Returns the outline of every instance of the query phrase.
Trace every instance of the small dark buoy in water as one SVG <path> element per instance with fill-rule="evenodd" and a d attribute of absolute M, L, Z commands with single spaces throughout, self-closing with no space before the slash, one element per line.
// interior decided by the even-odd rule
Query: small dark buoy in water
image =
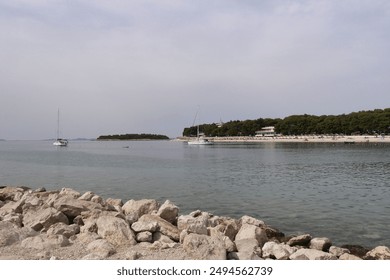
<path fill-rule="evenodd" d="M 122 148 L 129 148 L 129 146 L 125 146 Z"/>

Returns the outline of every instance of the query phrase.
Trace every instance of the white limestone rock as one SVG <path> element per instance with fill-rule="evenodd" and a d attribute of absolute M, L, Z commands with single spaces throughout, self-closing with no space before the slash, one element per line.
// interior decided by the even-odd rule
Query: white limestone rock
<path fill-rule="evenodd" d="M 330 239 L 325 237 L 320 237 L 322 238 L 317 237 L 312 239 L 311 239 L 309 244 L 310 244 L 309 248 L 327 252 L 332 245 L 332 243 Z"/>
<path fill-rule="evenodd" d="M 384 246 L 377 246 L 377 247 L 368 252 L 367 251 L 366 257 L 371 257 L 377 260 L 390 260 L 390 250 L 388 247 Z"/>
<path fill-rule="evenodd" d="M 91 201 L 91 200 L 95 195 L 96 194 L 90 191 L 89 191 L 87 192 L 86 192 L 77 199 L 89 201 Z"/>
<path fill-rule="evenodd" d="M 88 211 L 88 212 L 93 210 L 96 209 L 102 210 L 104 208 L 100 204 L 89 201 L 88 201 L 77 199 L 71 196 L 60 196 L 59 198 L 54 201 L 53 206 L 55 208 L 59 211 L 63 212 L 69 219 L 72 219 L 78 216 L 83 212 Z"/>
<path fill-rule="evenodd" d="M 217 238 L 205 235 L 196 234 L 194 233 L 190 233 L 184 238 L 183 245 L 184 250 L 189 254 L 195 259 L 216 260 L 226 260 L 227 254 L 224 243 L 223 241 Z"/>
<path fill-rule="evenodd" d="M 137 243 L 135 239 L 135 234 L 130 228 L 128 224 L 122 219 L 116 217 L 108 216 L 102 216 L 97 219 L 96 224 L 98 228 L 97 232 L 100 236 L 108 241 L 115 246 L 126 245 L 134 245 Z"/>
<path fill-rule="evenodd" d="M 152 242 L 153 240 L 153 234 L 151 232 L 147 231 L 142 231 L 144 232 L 139 232 L 136 236 L 137 243 L 138 242 Z"/>
<path fill-rule="evenodd" d="M 25 239 L 21 242 L 21 247 L 40 250 L 45 250 L 68 246 L 70 244 L 68 239 L 65 236 L 61 235 L 45 235 L 41 234 L 33 237 L 29 237 Z"/>
<path fill-rule="evenodd" d="M 112 255 L 116 253 L 116 251 L 114 247 L 111 243 L 106 240 L 102 239 L 98 239 L 91 242 L 87 245 L 87 250 L 91 253 L 95 254 L 99 256 L 99 258 L 103 259 L 107 258 Z"/>
<path fill-rule="evenodd" d="M 292 238 L 286 243 L 290 246 L 308 246 L 312 238 L 313 237 L 309 234 L 302 234 L 304 235 L 300 235 Z"/>
<path fill-rule="evenodd" d="M 193 233 L 207 235 L 207 230 L 208 220 L 209 216 L 206 214 L 202 214 L 200 215 L 196 215 L 194 218 L 194 215 L 185 215 L 179 216 L 177 223 L 177 224 L 179 231 L 185 230 L 191 233 Z"/>
<path fill-rule="evenodd" d="M 76 199 L 80 197 L 81 196 L 80 192 L 74 190 L 70 188 L 62 188 L 59 194 L 62 196 L 70 196 Z"/>
<path fill-rule="evenodd" d="M 139 220 L 139 222 L 150 223 L 152 223 L 156 222 L 158 226 L 157 232 L 158 231 L 167 236 L 171 239 L 177 242 L 179 241 L 180 237 L 180 233 L 177 227 L 176 227 L 167 221 L 156 215 L 144 214 Z"/>
<path fill-rule="evenodd" d="M 44 230 L 44 231 L 48 230 L 50 226 L 54 224 L 59 223 L 69 224 L 69 221 L 66 215 L 54 208 L 50 207 L 46 208 L 34 207 L 25 212 L 23 218 L 23 223 L 24 225 L 32 228 L 37 231 Z"/>
<path fill-rule="evenodd" d="M 241 227 L 235 238 L 236 245 L 238 240 L 247 239 L 253 239 L 257 240 L 259 248 L 260 247 L 262 247 L 268 240 L 265 230 L 261 228 L 254 225 L 244 223 Z"/>
<path fill-rule="evenodd" d="M 154 232 L 158 229 L 158 224 L 156 221 L 152 222 L 148 222 L 138 221 L 131 225 L 132 230 L 136 232 L 136 233 L 145 231 Z"/>
<path fill-rule="evenodd" d="M 342 253 L 344 254 L 340 255 L 339 260 L 362 260 L 362 259 L 354 255 L 347 253 Z"/>
<path fill-rule="evenodd" d="M 133 214 L 137 217 L 135 218 L 138 219 L 142 216 L 146 214 L 150 214 L 158 210 L 159 206 L 158 202 L 156 200 L 152 199 L 144 199 L 140 200 L 130 200 L 125 203 L 122 207 L 122 209 L 125 215 Z"/>
<path fill-rule="evenodd" d="M 293 260 L 337 260 L 337 257 L 332 254 L 317 250 L 313 249 L 299 249 L 294 253 L 290 255 L 290 259 Z"/>
<path fill-rule="evenodd" d="M 63 235 L 68 238 L 69 238 L 79 233 L 80 232 L 80 228 L 78 225 L 74 224 L 69 225 L 59 222 L 61 223 L 58 223 L 51 225 L 47 231 L 47 234 L 50 235 Z"/>
<path fill-rule="evenodd" d="M 297 250 L 297 248 L 291 247 L 285 244 L 280 244 L 273 241 L 268 242 L 263 245 L 262 249 L 262 257 L 264 258 L 268 258 L 280 260 L 288 260 L 291 254 L 295 253 Z"/>
<path fill-rule="evenodd" d="M 158 210 L 157 215 L 164 219 L 165 220 L 173 224 L 177 221 L 178 214 L 179 212 L 179 208 L 171 202 L 168 200 L 166 200 L 160 207 Z"/>
<path fill-rule="evenodd" d="M 241 224 L 246 224 L 253 225 L 259 227 L 264 227 L 266 226 L 264 222 L 263 221 L 252 217 L 247 215 L 244 215 L 240 220 Z"/>
<path fill-rule="evenodd" d="M 341 255 L 346 254 L 344 253 L 350 254 L 350 251 L 348 249 L 334 246 L 331 246 L 329 249 L 329 253 L 330 253 L 336 256 L 336 257 L 340 257 Z"/>

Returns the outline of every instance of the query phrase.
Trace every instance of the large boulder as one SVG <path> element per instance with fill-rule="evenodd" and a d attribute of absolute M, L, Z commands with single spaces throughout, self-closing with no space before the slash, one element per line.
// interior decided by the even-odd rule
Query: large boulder
<path fill-rule="evenodd" d="M 271 241 L 266 243 L 265 243 L 263 247 L 262 248 L 262 257 L 264 258 L 268 258 L 280 260 L 288 260 L 291 254 L 292 254 L 297 251 L 297 248 L 291 247 L 285 244 L 281 244 Z"/>
<path fill-rule="evenodd" d="M 226 260 L 227 255 L 225 247 L 223 240 L 217 239 L 219 238 L 198 234 L 190 233 L 184 238 L 183 245 L 184 250 L 194 259 L 219 260 Z"/>
<path fill-rule="evenodd" d="M 362 259 L 354 255 L 347 253 L 345 253 L 339 256 L 339 260 L 362 260 Z"/>
<path fill-rule="evenodd" d="M 150 224 L 157 223 L 158 226 L 157 231 L 167 236 L 171 239 L 177 242 L 178 242 L 180 238 L 180 234 L 179 229 L 167 221 L 156 215 L 144 214 L 139 220 L 139 222 L 148 223 Z"/>
<path fill-rule="evenodd" d="M 80 192 L 77 191 L 70 188 L 68 188 L 64 187 L 64 189 L 63 187 L 59 193 L 62 197 L 63 195 L 66 196 L 70 196 L 76 199 L 80 197 L 81 196 Z"/>
<path fill-rule="evenodd" d="M 243 224 L 247 224 L 252 225 L 259 227 L 264 227 L 266 226 L 264 222 L 261 220 L 254 218 L 250 216 L 244 215 L 246 216 L 241 217 L 240 221 L 242 225 Z"/>
<path fill-rule="evenodd" d="M 13 187 L 7 186 L 3 188 L 0 188 L 0 200 L 3 201 L 8 201 L 6 200 L 12 201 L 16 201 L 20 199 L 25 191 L 29 189 L 25 187 Z"/>
<path fill-rule="evenodd" d="M 348 249 L 335 246 L 331 246 L 329 249 L 329 253 L 330 253 L 336 256 L 336 257 L 340 257 L 342 255 L 348 253 L 346 254 L 350 254 L 350 251 Z"/>
<path fill-rule="evenodd" d="M 293 260 L 337 260 L 337 257 L 332 254 L 317 250 L 313 249 L 299 249 L 294 253 L 290 255 L 290 259 Z"/>
<path fill-rule="evenodd" d="M 68 239 L 65 236 L 61 235 L 45 235 L 41 234 L 33 237 L 29 237 L 25 239 L 21 242 L 21 247 L 39 250 L 44 250 L 58 248 L 62 247 L 67 246 L 70 244 Z"/>
<path fill-rule="evenodd" d="M 168 200 L 166 200 L 160 207 L 158 210 L 157 215 L 164 219 L 165 220 L 173 224 L 177 221 L 178 214 L 179 212 L 179 208 L 171 202 Z"/>
<path fill-rule="evenodd" d="M 123 212 L 127 215 L 133 214 L 137 219 L 146 214 L 150 214 L 158 210 L 159 206 L 158 202 L 156 200 L 152 199 L 144 199 L 140 200 L 130 200 L 125 203 L 122 207 Z"/>
<path fill-rule="evenodd" d="M 390 250 L 388 247 L 384 246 L 378 246 L 372 250 L 368 252 L 367 251 L 366 257 L 370 257 L 375 259 L 378 260 L 390 260 Z"/>
<path fill-rule="evenodd" d="M 18 233 L 19 227 L 12 223 L 8 221 L 0 221 L 0 247 L 6 246 L 10 245 L 19 241 L 19 235 Z"/>
<path fill-rule="evenodd" d="M 108 241 L 112 244 L 116 246 L 125 245 L 134 245 L 137 243 L 135 239 L 135 234 L 130 228 L 128 224 L 122 219 L 116 217 L 110 216 L 103 216 L 98 218 L 96 222 L 97 228 L 97 232 L 100 236 Z"/>
<path fill-rule="evenodd" d="M 268 240 L 265 230 L 257 226 L 250 224 L 244 223 L 241 227 L 235 238 L 236 245 L 238 240 L 247 239 L 253 239 L 257 240 L 259 248 L 260 247 L 262 247 Z"/>
<path fill-rule="evenodd" d="M 207 235 L 207 229 L 209 216 L 205 213 L 206 214 L 202 214 L 195 217 L 192 215 L 183 215 L 178 218 L 177 224 L 179 231 L 181 231 L 185 230 L 190 233 L 193 233 Z"/>
<path fill-rule="evenodd" d="M 111 243 L 104 239 L 98 239 L 91 242 L 87 245 L 87 250 L 92 254 L 94 254 L 98 256 L 98 259 L 104 259 L 116 253 L 116 251 L 114 247 Z"/>
<path fill-rule="evenodd" d="M 48 228 L 54 224 L 59 223 L 69 224 L 69 221 L 66 215 L 56 209 L 51 207 L 43 208 L 38 208 L 34 207 L 25 213 L 23 217 L 23 224 L 37 231 L 44 230 L 46 231 Z"/>
<path fill-rule="evenodd" d="M 254 256 L 260 257 L 262 253 L 261 247 L 259 247 L 259 244 L 257 240 L 253 238 L 246 238 L 248 239 L 244 239 L 236 240 L 235 243 L 238 253 L 239 253 L 238 256 L 240 260 L 247 260 L 258 259 Z"/>
<path fill-rule="evenodd" d="M 74 236 L 80 232 L 80 228 L 79 225 L 75 224 L 67 225 L 69 224 L 61 223 L 62 222 L 51 225 L 47 231 L 47 234 L 50 235 L 63 235 L 68 238 Z"/>
<path fill-rule="evenodd" d="M 94 202 L 77 199 L 71 196 L 67 195 L 63 196 L 61 196 L 56 199 L 53 204 L 53 207 L 62 212 L 70 219 L 68 220 L 72 220 L 83 212 L 85 211 L 89 211 L 95 209 L 103 209 L 102 205 Z"/>
<path fill-rule="evenodd" d="M 330 239 L 325 237 L 320 238 L 318 237 L 311 239 L 309 245 L 310 243 L 310 249 L 314 249 L 327 252 L 332 245 L 332 243 Z"/>
<path fill-rule="evenodd" d="M 209 236 L 219 238 L 217 239 L 223 240 L 224 244 L 225 244 L 225 248 L 227 252 L 233 252 L 237 250 L 235 243 L 227 236 L 225 236 L 223 232 L 219 231 L 216 227 L 212 228 L 208 228 Z"/>
<path fill-rule="evenodd" d="M 304 235 L 295 236 L 297 237 L 293 237 L 286 243 L 290 246 L 308 246 L 312 238 L 313 237 L 309 234 L 302 234 Z"/>
<path fill-rule="evenodd" d="M 156 221 L 152 222 L 137 221 L 131 225 L 131 229 L 137 233 L 140 232 L 148 231 L 152 233 L 156 231 L 158 228 L 158 224 Z"/>
<path fill-rule="evenodd" d="M 226 217 L 215 217 L 210 219 L 209 220 L 209 225 L 222 233 L 226 236 L 232 241 L 234 241 L 240 227 L 238 221 L 234 219 Z"/>

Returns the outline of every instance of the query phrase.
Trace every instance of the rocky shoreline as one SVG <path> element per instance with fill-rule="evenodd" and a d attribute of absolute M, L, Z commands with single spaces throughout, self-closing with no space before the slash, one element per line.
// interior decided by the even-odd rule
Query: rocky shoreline
<path fill-rule="evenodd" d="M 5 186 L 0 188 L 0 259 L 21 260 L 55 259 L 64 260 L 133 260 L 137 259 L 162 260 L 259 260 L 264 259 L 287 260 L 390 260 L 390 248 L 383 246 L 369 249 L 358 246 L 347 245 L 339 247 L 333 246 L 331 240 L 325 237 L 313 237 L 309 234 L 297 236 L 288 236 L 254 217 L 244 216 L 239 219 L 217 216 L 198 210 L 186 215 L 179 215 L 179 208 L 168 200 L 161 205 L 154 199 L 131 200 L 124 202 L 120 199 L 105 199 L 91 192 L 81 193 L 69 188 L 49 192 L 43 188 L 33 190 L 26 187 L 17 187 Z"/>

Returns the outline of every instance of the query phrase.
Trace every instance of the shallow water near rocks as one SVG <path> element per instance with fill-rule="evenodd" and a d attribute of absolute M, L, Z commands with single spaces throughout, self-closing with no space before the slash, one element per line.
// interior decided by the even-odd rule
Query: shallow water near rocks
<path fill-rule="evenodd" d="M 243 215 L 250 215 L 258 218 L 288 234 L 309 233 L 313 236 L 330 238 L 335 245 L 357 244 L 369 247 L 380 245 L 390 246 L 390 145 L 358 144 L 282 143 L 232 144 L 216 144 L 212 146 L 189 146 L 185 143 L 173 141 L 131 141 L 121 142 L 73 141 L 66 147 L 54 147 L 50 141 L 0 141 L 0 185 L 22 185 L 34 188 L 43 186 L 50 190 L 65 187 L 71 187 L 81 192 L 92 191 L 104 197 L 120 198 L 124 201 L 130 199 L 153 198 L 163 203 L 167 198 L 180 207 L 180 214 L 186 214 L 197 209 L 215 214 L 238 218 Z"/>

